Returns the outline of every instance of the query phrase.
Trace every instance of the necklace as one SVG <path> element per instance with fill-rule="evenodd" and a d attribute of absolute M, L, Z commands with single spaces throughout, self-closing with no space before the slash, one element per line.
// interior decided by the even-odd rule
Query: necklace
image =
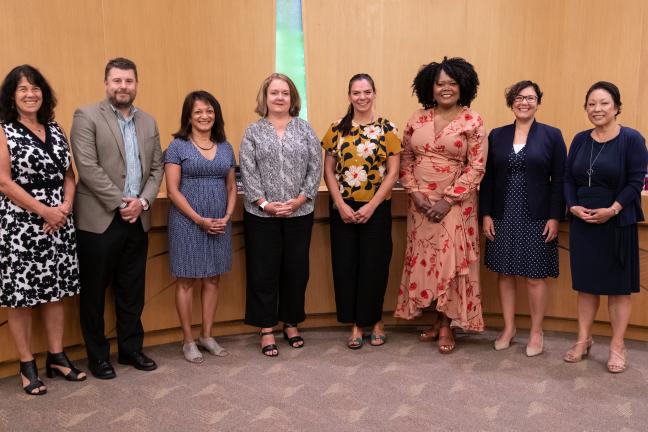
<path fill-rule="evenodd" d="M 34 133 L 36 134 L 40 134 L 44 131 L 43 130 L 39 123 L 34 123 L 36 124 L 25 122 L 26 121 L 21 121 L 22 124 Z"/>
<path fill-rule="evenodd" d="M 588 186 L 591 187 L 591 182 L 592 176 L 594 172 L 593 167 L 596 161 L 604 149 L 606 144 L 609 142 L 607 141 L 602 143 L 601 149 L 598 152 L 594 160 L 592 160 L 593 154 L 594 139 L 592 137 L 591 139 L 591 149 L 590 154 L 589 167 L 586 171 L 586 172 L 588 176 Z"/>
<path fill-rule="evenodd" d="M 214 148 L 215 144 L 216 143 L 211 142 L 211 146 L 209 147 L 203 147 L 198 144 L 193 140 L 190 141 L 197 147 L 203 150 L 208 151 Z"/>

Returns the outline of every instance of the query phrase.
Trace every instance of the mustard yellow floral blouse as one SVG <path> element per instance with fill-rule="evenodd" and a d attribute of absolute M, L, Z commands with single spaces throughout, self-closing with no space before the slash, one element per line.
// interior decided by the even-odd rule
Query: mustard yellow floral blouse
<path fill-rule="evenodd" d="M 322 140 L 322 146 L 326 152 L 336 158 L 335 173 L 343 199 L 358 202 L 369 202 L 379 188 L 386 170 L 388 157 L 397 154 L 401 151 L 401 142 L 397 135 L 397 131 L 395 125 L 387 119 L 379 118 L 373 122 L 363 125 L 359 125 L 354 122 L 349 134 L 343 137 L 338 129 L 339 120 L 331 125 Z"/>

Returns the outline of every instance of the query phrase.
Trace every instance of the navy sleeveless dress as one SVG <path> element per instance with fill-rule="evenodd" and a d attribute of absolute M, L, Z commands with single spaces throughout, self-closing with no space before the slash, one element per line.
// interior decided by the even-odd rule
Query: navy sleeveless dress
<path fill-rule="evenodd" d="M 490 270 L 501 274 L 521 276 L 529 278 L 536 278 L 557 277 L 559 273 L 557 239 L 545 244 L 543 233 L 547 220 L 531 220 L 528 202 L 525 157 L 526 159 L 526 146 L 517 153 L 511 151 L 509 158 L 506 184 L 504 213 L 501 219 L 493 219 L 495 231 L 495 237 L 494 241 L 486 240 L 485 263 Z"/>
<path fill-rule="evenodd" d="M 639 291 L 639 258 L 637 225 L 618 226 L 618 218 L 613 217 L 603 224 L 594 224 L 586 222 L 572 215 L 570 226 L 570 258 L 572 274 L 572 282 L 574 290 L 597 295 L 625 295 Z M 593 140 L 581 147 L 574 160 L 571 173 L 576 184 L 578 204 L 587 208 L 608 208 L 614 202 L 620 176 L 619 166 L 620 151 L 618 137 L 606 143 L 599 143 Z M 588 172 L 590 165 L 590 159 L 595 160 L 593 164 L 593 173 L 590 186 Z"/>

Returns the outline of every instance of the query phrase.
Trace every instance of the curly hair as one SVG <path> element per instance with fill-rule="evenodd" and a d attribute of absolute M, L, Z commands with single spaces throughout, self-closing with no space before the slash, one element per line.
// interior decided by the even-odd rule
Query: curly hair
<path fill-rule="evenodd" d="M 588 90 L 585 97 L 584 108 L 587 109 L 587 102 L 592 92 L 596 90 L 603 90 L 610 94 L 617 110 L 617 112 L 615 115 L 615 119 L 621 112 L 621 107 L 622 105 L 620 91 L 618 87 L 614 84 L 610 82 L 604 81 L 600 81 L 593 84 Z"/>
<path fill-rule="evenodd" d="M 528 80 L 523 80 L 514 84 L 505 90 L 505 96 L 507 107 L 511 108 L 515 100 L 521 91 L 529 87 L 533 88 L 536 94 L 537 98 L 537 104 L 540 106 L 543 94 L 538 84 L 532 81 Z"/>
<path fill-rule="evenodd" d="M 197 90 L 189 93 L 185 98 L 182 109 L 181 115 L 180 128 L 172 137 L 188 140 L 192 131 L 191 118 L 195 101 L 201 101 L 211 106 L 214 111 L 214 123 L 210 132 L 210 137 L 213 142 L 220 143 L 226 141 L 226 137 L 224 127 L 224 121 L 220 104 L 212 94 L 203 90 Z"/>
<path fill-rule="evenodd" d="M 426 109 L 435 107 L 438 104 L 434 98 L 433 88 L 442 70 L 458 83 L 460 90 L 460 94 L 458 104 L 469 108 L 471 103 L 476 97 L 479 84 L 479 80 L 476 72 L 473 66 L 463 58 L 455 57 L 449 59 L 445 56 L 441 63 L 433 62 L 420 68 L 412 84 L 413 92 L 417 97 L 420 104 Z"/>
<path fill-rule="evenodd" d="M 0 87 L 0 121 L 7 123 L 18 121 L 19 114 L 15 105 L 15 92 L 22 77 L 26 78 L 29 83 L 40 88 L 42 95 L 42 103 L 37 113 L 37 119 L 41 124 L 45 124 L 54 119 L 54 109 L 57 103 L 57 100 L 51 87 L 40 71 L 32 66 L 25 64 L 14 68 L 8 73 Z"/>

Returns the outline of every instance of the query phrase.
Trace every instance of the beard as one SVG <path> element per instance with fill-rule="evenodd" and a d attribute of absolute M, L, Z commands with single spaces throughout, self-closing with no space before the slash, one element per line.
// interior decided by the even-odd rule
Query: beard
<path fill-rule="evenodd" d="M 112 105 L 116 108 L 121 109 L 130 108 L 132 105 L 135 98 L 135 94 L 125 93 L 116 93 L 109 96 L 109 100 Z M 128 96 L 127 100 L 124 98 L 119 98 L 120 95 L 124 95 Z"/>

